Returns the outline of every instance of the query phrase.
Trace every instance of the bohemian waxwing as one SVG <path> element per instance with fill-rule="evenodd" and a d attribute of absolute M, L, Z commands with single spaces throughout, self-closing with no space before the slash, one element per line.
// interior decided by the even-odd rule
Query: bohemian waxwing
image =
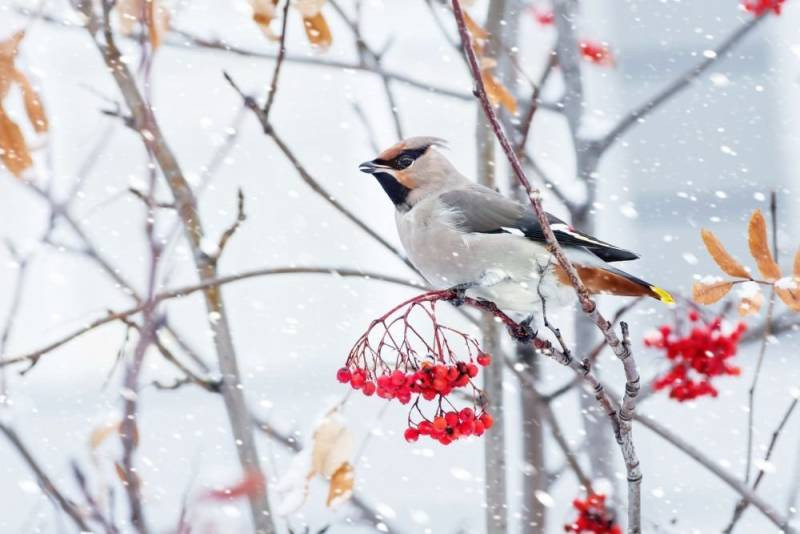
<path fill-rule="evenodd" d="M 473 183 L 463 176 L 436 148 L 444 146 L 444 140 L 431 137 L 412 137 L 404 140 L 387 149 L 372 160 L 361 164 L 358 169 L 375 177 L 395 206 L 398 232 L 409 259 L 434 288 L 466 288 L 466 295 L 492 301 L 502 309 L 530 314 L 537 313 L 543 297 L 547 305 L 563 306 L 573 301 L 574 293 L 566 274 L 546 248 L 542 230 L 532 210 L 484 186 Z M 552 230 L 590 292 L 627 296 L 648 296 L 668 303 L 674 301 L 669 293 L 662 289 L 613 267 L 608 263 L 637 259 L 638 255 L 577 231 L 560 219 L 548 214 Z"/>

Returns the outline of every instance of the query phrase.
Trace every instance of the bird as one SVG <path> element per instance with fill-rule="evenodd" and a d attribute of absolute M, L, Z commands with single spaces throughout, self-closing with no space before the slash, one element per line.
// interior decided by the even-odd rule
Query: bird
<path fill-rule="evenodd" d="M 473 182 L 460 173 L 442 152 L 447 142 L 437 137 L 412 137 L 400 141 L 382 152 L 375 159 L 359 164 L 359 170 L 374 177 L 394 205 L 398 235 L 409 260 L 434 289 L 458 289 L 463 296 L 491 301 L 502 310 L 527 314 L 529 321 L 546 307 L 562 308 L 575 302 L 575 292 L 565 271 L 548 250 L 541 226 L 532 209 L 488 187 Z M 545 213 L 554 235 L 590 293 L 634 297 L 647 296 L 666 303 L 675 302 L 667 291 L 615 267 L 611 264 L 638 259 L 637 254 L 581 232 L 552 214 Z"/>

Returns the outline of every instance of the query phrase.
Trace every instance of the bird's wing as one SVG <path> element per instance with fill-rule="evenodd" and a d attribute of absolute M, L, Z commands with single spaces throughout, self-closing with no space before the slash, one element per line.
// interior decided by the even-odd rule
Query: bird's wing
<path fill-rule="evenodd" d="M 486 187 L 476 185 L 446 192 L 439 196 L 439 200 L 447 207 L 457 213 L 456 221 L 460 230 L 472 233 L 507 233 L 526 237 L 531 240 L 541 242 L 545 241 L 542 229 L 535 215 L 524 206 Z M 639 258 L 636 254 L 602 241 L 587 234 L 578 231 L 562 220 L 548 213 L 548 221 L 560 245 L 568 247 L 583 247 L 604 261 L 608 262 L 632 260 Z"/>

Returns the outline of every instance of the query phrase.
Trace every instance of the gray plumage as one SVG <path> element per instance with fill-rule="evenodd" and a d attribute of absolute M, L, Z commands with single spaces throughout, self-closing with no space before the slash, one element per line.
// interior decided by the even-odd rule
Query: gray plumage
<path fill-rule="evenodd" d="M 564 282 L 552 256 L 546 248 L 541 226 L 529 207 L 509 199 L 495 191 L 472 182 L 460 174 L 440 152 L 433 148 L 431 138 L 409 138 L 384 151 L 374 160 L 361 164 L 360 169 L 375 176 L 396 207 L 396 220 L 399 236 L 410 260 L 434 287 L 447 288 L 459 285 L 470 285 L 467 295 L 490 300 L 505 310 L 533 313 L 540 309 L 542 299 L 558 308 L 574 300 L 574 290 Z M 619 294 L 653 294 L 652 285 L 608 265 L 606 261 L 623 261 L 638 258 L 635 254 L 577 231 L 560 219 L 548 214 L 550 225 L 568 258 L 599 286 L 606 282 L 612 282 Z"/>

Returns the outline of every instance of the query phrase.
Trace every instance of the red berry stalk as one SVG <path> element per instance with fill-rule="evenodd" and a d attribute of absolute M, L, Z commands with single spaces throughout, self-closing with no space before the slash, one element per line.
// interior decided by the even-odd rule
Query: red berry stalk
<path fill-rule="evenodd" d="M 434 292 L 416 297 L 396 307 L 372 323 L 350 351 L 345 366 L 337 371 L 337 379 L 368 396 L 376 396 L 389 401 L 394 400 L 411 405 L 404 437 L 411 442 L 424 435 L 446 445 L 460 438 L 482 435 L 493 423 L 491 415 L 485 410 L 483 393 L 472 380 L 478 376 L 481 367 L 491 364 L 491 357 L 482 351 L 476 339 L 465 333 L 439 323 L 436 316 L 436 301 L 443 297 Z M 454 393 L 460 389 L 459 399 L 466 398 L 470 405 L 461 409 L 455 405 L 464 401 L 455 399 Z"/>

